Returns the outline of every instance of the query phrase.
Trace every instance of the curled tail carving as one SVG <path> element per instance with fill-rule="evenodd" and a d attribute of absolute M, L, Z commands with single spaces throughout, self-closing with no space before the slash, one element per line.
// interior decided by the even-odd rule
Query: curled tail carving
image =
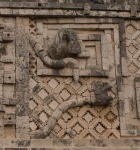
<path fill-rule="evenodd" d="M 46 51 L 44 51 L 41 45 L 32 37 L 30 37 L 30 44 L 33 49 L 38 57 L 41 59 L 44 64 L 45 65 L 50 68 L 55 69 L 62 69 L 66 67 L 66 66 L 70 64 L 72 66 L 73 70 L 73 75 L 74 81 L 78 82 L 79 78 L 79 65 L 77 61 L 77 60 L 67 57 L 69 58 L 58 59 L 56 60 L 49 57 Z"/>

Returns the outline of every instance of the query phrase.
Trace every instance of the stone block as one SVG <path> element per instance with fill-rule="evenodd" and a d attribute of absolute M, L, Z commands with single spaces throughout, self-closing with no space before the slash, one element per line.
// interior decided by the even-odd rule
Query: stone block
<path fill-rule="evenodd" d="M 70 93 L 66 90 L 63 90 L 60 94 L 61 97 L 65 100 L 69 98 L 70 97 Z"/>
<path fill-rule="evenodd" d="M 0 59 L 3 63 L 11 63 L 15 62 L 15 59 L 13 55 L 6 55 L 2 57 Z"/>
<path fill-rule="evenodd" d="M 102 58 L 102 60 L 103 70 L 108 71 L 109 69 L 109 59 L 107 58 Z"/>
<path fill-rule="evenodd" d="M 74 18 L 61 18 L 57 21 L 59 21 L 59 23 L 67 23 L 65 24 L 74 23 L 75 22 Z"/>
<path fill-rule="evenodd" d="M 24 116 L 20 117 L 21 116 L 16 116 L 16 128 L 19 129 L 28 129 L 29 127 L 29 117 L 28 116 Z"/>
<path fill-rule="evenodd" d="M 26 129 L 22 128 L 18 128 L 17 130 L 16 128 L 16 138 L 25 139 L 29 139 L 30 137 L 29 133 L 29 129 L 27 127 Z"/>
<path fill-rule="evenodd" d="M 90 40 L 101 41 L 101 35 L 95 34 L 89 34 L 88 36 L 88 40 Z"/>
<path fill-rule="evenodd" d="M 72 146 L 72 140 L 68 139 L 53 139 L 52 144 L 54 146 L 60 147 L 64 146 L 65 147 Z"/>
<path fill-rule="evenodd" d="M 57 103 L 54 99 L 49 105 L 49 107 L 53 109 L 54 111 L 55 109 L 59 104 L 58 103 L 58 101 Z"/>
<path fill-rule="evenodd" d="M 11 71 L 15 72 L 15 65 L 10 63 L 6 64 L 8 63 L 4 64 L 4 71 L 8 71 L 11 72 Z M 11 57 L 12 57 L 12 56 L 11 55 Z"/>
<path fill-rule="evenodd" d="M 27 139 L 16 139 L 14 140 L 10 140 L 11 147 L 17 147 L 17 149 L 18 149 L 21 150 L 19 149 L 23 150 L 29 147 L 31 143 L 31 141 Z M 26 132 L 26 131 L 25 130 L 25 132 Z"/>
<path fill-rule="evenodd" d="M 15 109 L 16 111 L 15 106 L 10 106 L 6 105 L 5 108 L 5 113 L 8 114 L 15 114 Z"/>
<path fill-rule="evenodd" d="M 30 92 L 32 92 L 35 87 L 37 86 L 37 82 L 32 78 L 30 78 L 29 83 Z"/>
<path fill-rule="evenodd" d="M 29 105 L 29 107 L 32 111 L 37 105 L 37 103 L 35 101 L 31 100 L 30 100 Z"/>
<path fill-rule="evenodd" d="M 37 125 L 33 122 L 31 122 L 30 125 L 31 130 L 34 131 L 37 129 Z"/>
<path fill-rule="evenodd" d="M 15 114 L 5 114 L 4 117 L 4 123 L 5 127 L 7 125 L 15 125 L 16 123 Z"/>
<path fill-rule="evenodd" d="M 0 83 L 3 83 L 4 78 L 3 80 L 4 76 L 4 71 L 2 70 L 0 70 Z"/>
<path fill-rule="evenodd" d="M 121 57 L 122 69 L 122 75 L 124 76 L 128 76 L 128 71 L 126 59 L 127 58 Z"/>
<path fill-rule="evenodd" d="M 5 31 L 7 30 L 3 31 L 3 38 L 2 36 L 3 41 L 13 41 L 14 39 L 14 32 L 12 31 Z"/>
<path fill-rule="evenodd" d="M 38 92 L 38 94 L 40 97 L 40 98 L 44 100 L 48 95 L 48 91 L 47 93 L 46 90 L 42 89 Z"/>
<path fill-rule="evenodd" d="M 15 81 L 15 72 L 13 71 L 5 71 L 4 74 L 4 83 L 13 83 L 14 85 Z"/>
<path fill-rule="evenodd" d="M 47 139 L 49 138 L 45 139 L 39 139 L 35 140 L 37 139 L 32 139 L 31 142 L 31 146 L 29 147 L 36 148 L 43 148 L 47 149 L 45 148 L 49 147 L 47 148 L 52 147 L 52 139 Z"/>
<path fill-rule="evenodd" d="M 39 114 L 39 118 L 44 124 L 48 119 L 48 118 L 45 112 L 41 112 L 40 116 Z"/>

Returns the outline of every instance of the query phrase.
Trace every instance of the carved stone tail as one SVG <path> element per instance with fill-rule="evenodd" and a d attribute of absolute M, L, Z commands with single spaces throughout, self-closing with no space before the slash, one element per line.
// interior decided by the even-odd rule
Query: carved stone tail
<path fill-rule="evenodd" d="M 90 97 L 82 97 L 84 98 L 72 99 L 68 101 L 65 101 L 58 106 L 54 111 L 48 122 L 46 126 L 41 129 L 43 130 L 38 130 L 31 133 L 31 138 L 37 139 L 44 138 L 48 136 L 49 136 L 49 135 L 53 129 L 55 127 L 56 123 L 62 115 L 63 113 L 69 109 L 74 107 L 78 107 L 82 106 L 86 104 L 91 104 L 92 102 L 90 101 Z"/>
<path fill-rule="evenodd" d="M 48 56 L 47 52 L 43 50 L 42 46 L 32 37 L 30 37 L 29 41 L 31 46 L 35 52 L 37 56 L 41 59 L 44 64 L 45 65 L 50 68 L 55 69 L 61 69 L 65 68 L 68 64 L 71 65 L 72 69 L 73 67 L 73 76 L 75 81 L 78 82 L 79 78 L 79 65 L 77 61 L 78 60 L 76 60 L 72 58 L 67 58 L 56 60 L 53 59 Z"/>

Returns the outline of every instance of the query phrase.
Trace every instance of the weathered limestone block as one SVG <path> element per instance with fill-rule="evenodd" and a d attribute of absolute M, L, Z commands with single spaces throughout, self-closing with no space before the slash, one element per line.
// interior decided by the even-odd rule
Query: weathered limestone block
<path fill-rule="evenodd" d="M 4 117 L 4 123 L 5 127 L 7 125 L 15 125 L 16 123 L 16 121 L 15 114 L 5 114 Z"/>
<path fill-rule="evenodd" d="M 9 27 L 5 27 L 7 28 L 4 28 L 3 33 L 2 40 L 8 42 L 9 41 L 13 41 L 15 37 L 14 32 L 15 31 L 11 28 Z"/>
<path fill-rule="evenodd" d="M 27 123 L 28 121 L 28 114 L 29 96 L 29 59 L 28 42 L 29 44 L 27 33 L 28 35 L 28 29 L 29 31 L 28 24 L 29 20 L 25 18 L 16 18 L 16 96 L 18 99 L 19 100 L 16 106 L 16 120 L 17 118 L 16 124 L 17 128 L 16 133 L 16 137 L 19 138 L 25 138 L 25 137 L 29 138 L 29 123 Z"/>
<path fill-rule="evenodd" d="M 12 84 L 13 83 L 14 85 L 15 81 L 15 72 L 13 71 L 5 71 L 4 74 L 4 83 L 11 83 Z"/>
<path fill-rule="evenodd" d="M 27 150 L 46 149 L 55 150 L 66 149 L 70 150 L 87 149 L 112 149 L 116 150 L 127 149 L 139 149 L 140 142 L 139 138 L 140 134 L 140 95 L 139 97 L 140 89 L 139 79 L 140 71 L 140 2 L 131 0 L 41 0 L 23 0 L 19 2 L 16 0 L 0 0 L 0 96 L 0 150 Z"/>

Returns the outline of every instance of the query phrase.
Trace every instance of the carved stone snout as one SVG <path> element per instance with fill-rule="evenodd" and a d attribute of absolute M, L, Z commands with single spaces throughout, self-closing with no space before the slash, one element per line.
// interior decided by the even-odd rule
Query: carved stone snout
<path fill-rule="evenodd" d="M 91 99 L 95 100 L 94 105 L 109 105 L 110 103 L 113 99 L 110 95 L 109 97 L 108 91 L 110 91 L 112 87 L 112 86 L 108 84 L 110 83 L 105 82 L 101 83 L 103 82 L 98 81 L 96 82 L 92 85 L 92 94 Z M 93 97 L 94 95 L 94 99 Z"/>

